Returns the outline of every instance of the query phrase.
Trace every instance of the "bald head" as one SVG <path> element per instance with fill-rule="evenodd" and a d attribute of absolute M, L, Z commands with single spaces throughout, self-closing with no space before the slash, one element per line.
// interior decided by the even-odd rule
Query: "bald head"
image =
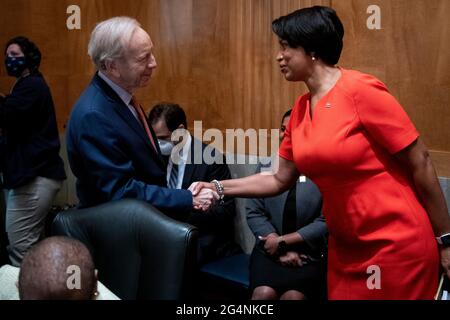
<path fill-rule="evenodd" d="M 52 237 L 43 240 L 34 246 L 25 256 L 22 263 L 19 278 L 19 295 L 21 300 L 39 300 L 43 299 L 48 300 L 84 300 L 91 299 L 96 289 L 96 279 L 94 263 L 88 250 L 80 241 L 65 237 Z"/>

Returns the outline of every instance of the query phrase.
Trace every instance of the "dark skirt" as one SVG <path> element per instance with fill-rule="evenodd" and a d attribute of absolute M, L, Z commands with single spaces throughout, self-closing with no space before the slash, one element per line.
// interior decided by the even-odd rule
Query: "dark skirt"
<path fill-rule="evenodd" d="M 265 254 L 260 248 L 255 247 L 250 258 L 250 288 L 252 291 L 256 288 L 262 286 L 267 286 L 272 288 L 280 295 L 289 290 L 296 290 L 304 294 L 308 299 L 315 300 L 326 300 L 327 296 L 326 281 L 327 263 L 326 258 L 315 261 L 309 262 L 301 267 L 287 267 L 283 266 L 278 262 Z"/>

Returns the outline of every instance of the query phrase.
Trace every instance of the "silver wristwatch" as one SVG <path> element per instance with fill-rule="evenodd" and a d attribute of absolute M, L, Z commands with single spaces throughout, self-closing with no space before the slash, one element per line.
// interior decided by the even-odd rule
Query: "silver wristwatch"
<path fill-rule="evenodd" d="M 445 247 L 449 247 L 450 245 L 450 233 L 446 233 L 448 234 L 441 235 L 440 237 L 436 237 L 437 242 L 442 246 Z"/>

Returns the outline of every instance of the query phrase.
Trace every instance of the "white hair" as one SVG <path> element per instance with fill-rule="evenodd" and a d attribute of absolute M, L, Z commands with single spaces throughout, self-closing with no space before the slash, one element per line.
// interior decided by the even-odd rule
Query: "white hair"
<path fill-rule="evenodd" d="M 108 60 L 113 60 L 122 57 L 125 50 L 135 30 L 141 26 L 138 21 L 129 17 L 114 17 L 98 24 L 93 31 L 91 35 L 88 47 L 88 54 L 99 71 L 105 69 L 105 62 Z"/>

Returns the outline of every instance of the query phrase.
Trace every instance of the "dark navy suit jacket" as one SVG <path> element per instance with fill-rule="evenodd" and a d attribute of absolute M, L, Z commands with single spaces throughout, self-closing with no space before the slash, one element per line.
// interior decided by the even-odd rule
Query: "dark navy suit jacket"
<path fill-rule="evenodd" d="M 77 179 L 77 193 L 82 207 L 93 206 L 105 202 L 127 198 L 132 198 L 146 201 L 164 212 L 189 211 L 192 207 L 192 196 L 189 190 L 172 190 L 167 188 L 166 173 L 166 166 L 160 154 L 159 148 L 155 151 L 143 127 L 120 98 L 108 84 L 96 74 L 91 83 L 76 103 L 72 111 L 67 131 L 67 147 L 70 166 Z M 150 126 L 154 141 L 158 141 Z"/>

